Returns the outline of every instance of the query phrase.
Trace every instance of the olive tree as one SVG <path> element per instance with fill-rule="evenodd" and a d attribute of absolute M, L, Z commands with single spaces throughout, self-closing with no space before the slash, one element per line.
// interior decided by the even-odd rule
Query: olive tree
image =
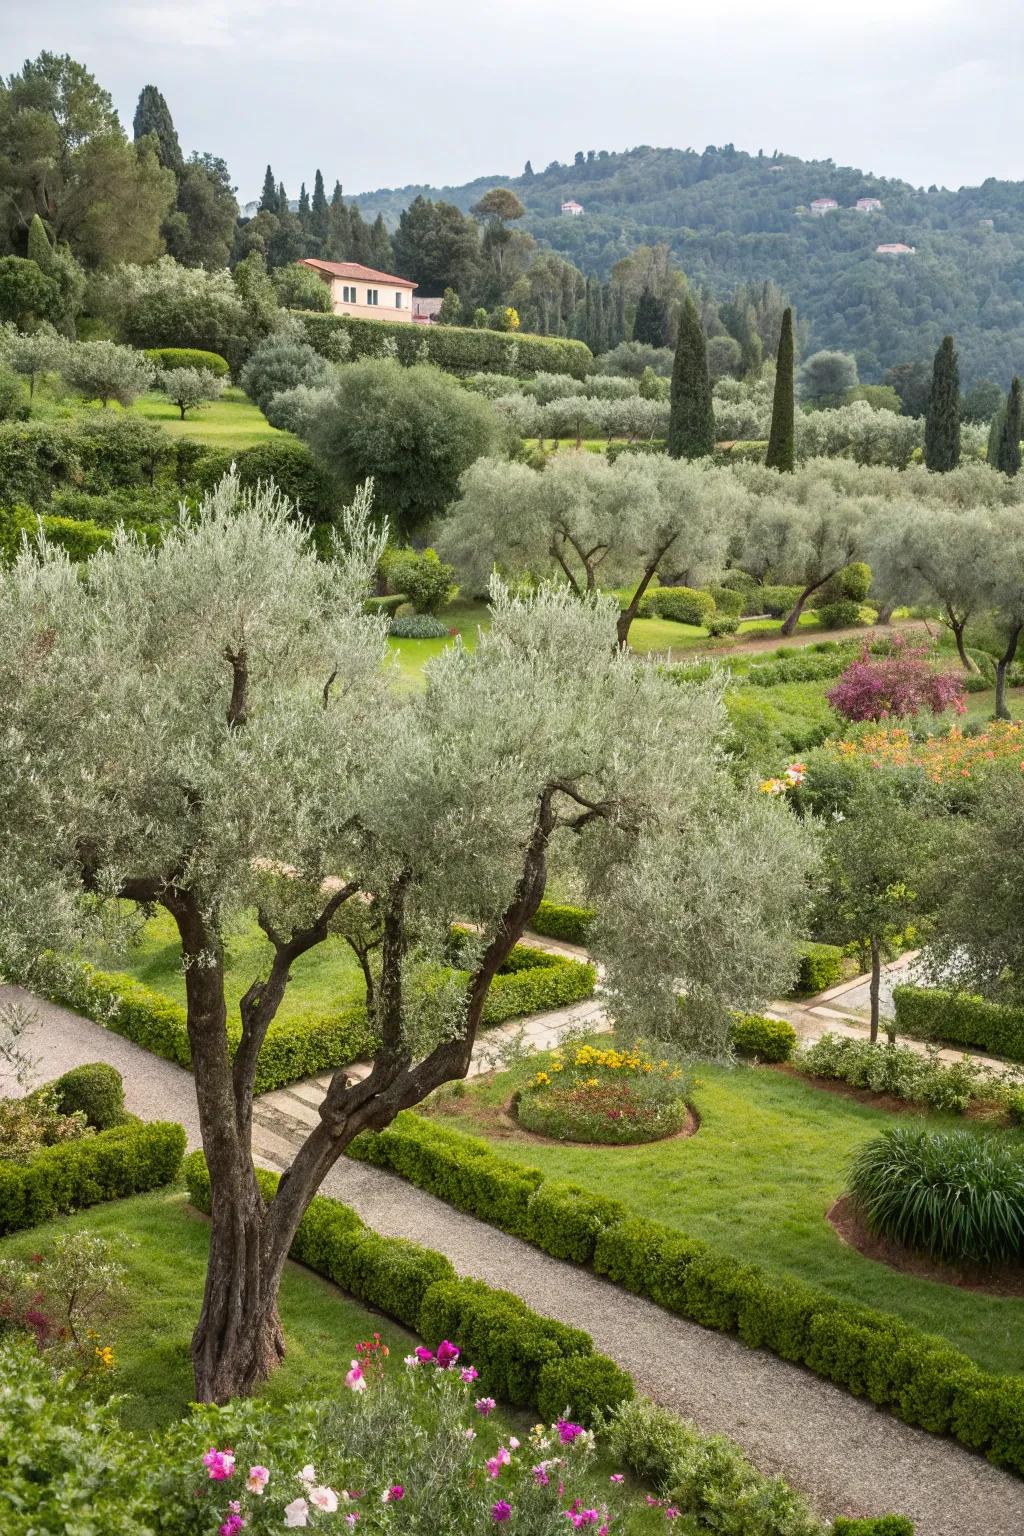
<path fill-rule="evenodd" d="M 5 326 L 0 333 L 0 357 L 14 372 L 28 379 L 30 408 L 38 379 L 45 374 L 59 371 L 68 350 L 68 343 L 50 326 L 44 325 L 32 333 L 22 333 Z"/>
<path fill-rule="evenodd" d="M 188 1036 L 212 1200 L 207 1286 L 192 1346 L 196 1399 L 219 1401 L 257 1387 L 285 1351 L 277 1304 L 282 1269 L 299 1222 L 320 1183 L 357 1132 L 380 1129 L 435 1088 L 466 1073 L 490 986 L 542 899 L 552 844 L 560 843 L 603 912 L 595 949 L 605 961 L 616 1020 L 623 1030 L 726 1050 L 729 1006 L 751 1007 L 789 978 L 793 888 L 802 888 L 803 832 L 786 809 L 736 785 L 720 745 L 726 723 L 717 682 L 683 690 L 615 646 L 615 603 L 547 587 L 521 599 L 494 585 L 492 624 L 472 653 L 455 645 L 430 665 L 425 688 L 411 696 L 389 684 L 383 621 L 364 615 L 363 599 L 381 550 L 365 495 L 345 515 L 335 560 L 321 561 L 273 487 L 243 494 L 230 476 L 155 548 L 122 533 L 81 572 L 56 552 L 26 550 L 0 582 L 0 962 L 30 985 L 47 949 L 63 949 L 106 909 L 163 907 L 176 924 L 184 971 Z M 370 1024 L 379 1043 L 369 1075 L 355 1081 L 339 1066 L 311 1129 L 268 1204 L 258 1187 L 250 1149 L 254 1083 L 260 1052 L 298 959 L 326 940 L 349 902 L 371 902 L 382 926 Z M 234 1007 L 225 996 L 225 947 L 241 918 L 255 910 L 270 958 Z M 455 919 L 475 925 L 458 971 L 439 972 Z"/>
<path fill-rule="evenodd" d="M 482 459 L 463 476 L 461 496 L 444 525 L 440 542 L 446 554 L 479 591 L 493 567 L 535 577 L 559 574 L 578 597 L 605 587 L 626 586 L 629 593 L 617 623 L 617 643 L 624 645 L 644 594 L 658 570 L 685 571 L 690 581 L 712 578 L 724 566 L 730 535 L 738 524 L 742 495 L 733 477 L 725 472 L 655 456 L 624 455 L 610 465 L 603 455 L 566 453 L 553 457 L 541 472 L 515 462 Z"/>
<path fill-rule="evenodd" d="M 128 407 L 142 394 L 151 388 L 155 377 L 155 367 L 142 353 L 131 347 L 104 340 L 78 342 L 67 348 L 61 361 L 62 374 L 74 390 L 86 400 L 98 399 L 105 408 L 111 400 Z"/>
<path fill-rule="evenodd" d="M 886 516 L 876 523 L 868 558 L 880 590 L 903 602 L 936 602 L 941 606 L 943 622 L 953 635 L 961 665 L 972 674 L 980 670 L 967 651 L 964 638 L 967 625 L 985 602 L 987 573 L 990 562 L 989 526 L 985 520 L 948 506 L 924 501 L 918 503 L 888 502 Z"/>
<path fill-rule="evenodd" d="M 224 380 L 204 368 L 183 367 L 164 370 L 157 375 L 156 389 L 180 410 L 180 419 L 184 421 L 188 410 L 198 408 L 219 398 L 223 390 Z"/>

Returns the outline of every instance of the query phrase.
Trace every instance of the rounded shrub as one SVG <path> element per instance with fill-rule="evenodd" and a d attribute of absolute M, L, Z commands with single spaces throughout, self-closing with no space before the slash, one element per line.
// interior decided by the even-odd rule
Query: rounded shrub
<path fill-rule="evenodd" d="M 852 598 L 841 598 L 824 604 L 816 610 L 819 621 L 825 629 L 837 629 L 857 625 L 864 621 L 861 604 Z"/>
<path fill-rule="evenodd" d="M 863 1145 L 852 1160 L 848 1186 L 872 1233 L 946 1262 L 995 1263 L 1024 1260 L 1024 1151 L 1012 1141 L 961 1130 L 939 1133 L 907 1127 L 895 1127 Z"/>
<path fill-rule="evenodd" d="M 738 631 L 740 620 L 734 614 L 716 613 L 706 621 L 706 627 L 710 637 L 715 638 L 732 635 Z"/>
<path fill-rule="evenodd" d="M 597 1353 L 550 1361 L 542 1367 L 538 1379 L 537 1408 L 540 1418 L 546 1423 L 552 1423 L 560 1416 L 582 1423 L 585 1427 L 594 1427 L 603 1417 L 634 1397 L 635 1389 L 631 1376 L 610 1359 Z"/>
<path fill-rule="evenodd" d="M 756 1057 L 765 1062 L 777 1063 L 789 1060 L 796 1046 L 796 1031 L 787 1020 L 747 1014 L 734 1014 L 730 1026 L 730 1043 L 739 1054 Z"/>
<path fill-rule="evenodd" d="M 433 615 L 424 613 L 415 613 L 406 615 L 400 615 L 391 619 L 389 632 L 392 638 L 411 639 L 430 639 L 447 637 L 450 632 L 449 626 Z"/>
<path fill-rule="evenodd" d="M 315 523 L 329 521 L 339 500 L 331 478 L 306 445 L 284 438 L 271 438 L 241 451 L 234 456 L 237 473 L 243 487 L 253 487 L 259 482 L 274 481 L 278 488 L 295 506 L 302 517 Z"/>
<path fill-rule="evenodd" d="M 107 1063 L 90 1063 L 71 1069 L 52 1084 L 61 1113 L 68 1116 L 79 1111 L 84 1114 L 89 1125 L 99 1130 L 105 1130 L 123 1123 L 125 1118 L 123 1081 L 119 1071 Z"/>
<path fill-rule="evenodd" d="M 646 596 L 641 603 L 642 616 L 655 616 L 680 623 L 701 627 L 707 624 L 715 612 L 715 601 L 709 592 L 690 588 L 665 586 L 657 588 Z"/>
<path fill-rule="evenodd" d="M 218 353 L 197 348 L 169 347 L 145 348 L 145 356 L 161 370 L 168 371 L 184 368 L 201 370 L 220 378 L 226 377 L 230 372 L 227 360 Z"/>

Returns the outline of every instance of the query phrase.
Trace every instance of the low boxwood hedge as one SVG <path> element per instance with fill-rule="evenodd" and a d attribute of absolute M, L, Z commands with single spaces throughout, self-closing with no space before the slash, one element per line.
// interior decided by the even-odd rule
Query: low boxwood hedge
<path fill-rule="evenodd" d="M 666 587 L 653 588 L 642 600 L 638 610 L 638 617 L 655 616 L 684 624 L 703 627 L 715 612 L 715 601 L 709 592 L 685 587 Z"/>
<path fill-rule="evenodd" d="M 566 374 L 582 379 L 589 373 L 593 357 L 587 345 L 575 340 L 444 325 L 423 326 L 315 312 L 294 312 L 294 318 L 302 322 L 309 345 L 331 361 L 395 355 L 405 365 L 427 362 L 453 374 L 466 376 L 482 372 L 529 378 L 539 372 Z"/>
<path fill-rule="evenodd" d="M 585 945 L 590 931 L 598 913 L 593 909 L 542 900 L 529 925 L 535 933 L 569 943 Z"/>
<path fill-rule="evenodd" d="M 148 1191 L 172 1182 L 178 1173 L 186 1143 L 185 1133 L 180 1124 L 132 1121 L 97 1134 L 43 1148 L 25 1164 L 0 1163 L 0 1235 L 39 1224 L 51 1218 L 84 1207 Z"/>
<path fill-rule="evenodd" d="M 834 945 L 805 941 L 796 946 L 799 967 L 797 983 L 791 995 L 798 997 L 812 996 L 836 986 L 841 979 L 843 954 L 842 949 Z"/>
<path fill-rule="evenodd" d="M 892 1316 L 852 1304 L 810 1286 L 716 1252 L 703 1241 L 658 1223 L 630 1216 L 617 1202 L 565 1183 L 545 1180 L 537 1170 L 502 1160 L 500 1165 L 485 1143 L 407 1112 L 381 1133 L 365 1133 L 350 1144 L 348 1154 L 401 1173 L 414 1168 L 416 1184 L 560 1257 L 580 1255 L 596 1272 L 705 1327 L 738 1335 L 745 1343 L 800 1364 L 908 1422 L 935 1433 L 948 1433 L 997 1462 L 1024 1474 L 1024 1377 L 998 1376 L 985 1371 L 940 1338 L 930 1336 Z M 499 1218 L 494 1200 L 495 1185 L 516 1195 Z"/>
<path fill-rule="evenodd" d="M 897 1031 L 912 1037 L 975 1048 L 1014 1061 L 1024 1061 L 1024 1008 L 992 1003 L 978 997 L 907 984 L 893 988 Z"/>
<path fill-rule="evenodd" d="M 730 1026 L 730 1043 L 739 1054 L 755 1057 L 765 1062 L 777 1063 L 789 1060 L 796 1046 L 796 1031 L 787 1020 L 747 1014 L 734 1014 Z"/>

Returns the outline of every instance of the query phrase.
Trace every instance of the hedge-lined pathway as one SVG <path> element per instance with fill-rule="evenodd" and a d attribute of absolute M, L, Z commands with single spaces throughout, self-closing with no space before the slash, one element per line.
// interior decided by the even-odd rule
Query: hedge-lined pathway
<path fill-rule="evenodd" d="M 515 1292 L 539 1312 L 587 1329 L 600 1349 L 631 1371 L 642 1390 L 691 1419 L 705 1432 L 722 1432 L 741 1445 L 764 1472 L 781 1474 L 804 1491 L 823 1515 L 904 1512 L 916 1522 L 918 1536 L 1020 1536 L 1024 1528 L 1024 1484 L 954 1443 L 908 1427 L 806 1371 L 686 1321 L 453 1209 L 388 1173 L 343 1159 L 325 1181 L 324 1190 L 354 1206 L 369 1226 L 383 1234 L 411 1238 L 446 1254 L 459 1272 Z M 42 1078 L 89 1061 L 106 1060 L 123 1074 L 128 1108 L 146 1118 L 176 1119 L 186 1127 L 190 1146 L 198 1145 L 198 1120 L 191 1074 L 66 1009 L 33 999 L 37 1017 L 24 1040 Z M 0 989 L 0 999 L 18 995 L 14 989 Z"/>

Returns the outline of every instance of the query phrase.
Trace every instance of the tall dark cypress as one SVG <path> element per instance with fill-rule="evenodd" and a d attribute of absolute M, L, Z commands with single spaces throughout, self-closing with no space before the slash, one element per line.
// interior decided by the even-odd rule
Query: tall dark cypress
<path fill-rule="evenodd" d="M 711 386 L 708 371 L 705 338 L 697 310 L 692 298 L 688 298 L 681 312 L 671 385 L 671 402 L 666 452 L 672 457 L 693 459 L 713 454 L 715 444 L 715 430 Z"/>
<path fill-rule="evenodd" d="M 285 215 L 290 212 L 289 203 L 289 198 L 283 181 L 278 183 L 277 194 L 277 206 L 275 211 L 280 215 Z"/>
<path fill-rule="evenodd" d="M 329 207 L 326 196 L 323 176 L 319 167 L 315 173 L 314 188 L 311 201 L 310 231 L 321 247 L 319 254 L 323 255 L 323 247 L 327 239 L 329 231 Z"/>
<path fill-rule="evenodd" d="M 783 313 L 777 359 L 771 424 L 765 465 L 781 471 L 793 472 L 795 462 L 794 383 L 794 351 L 792 309 L 788 306 Z"/>
<path fill-rule="evenodd" d="M 133 136 L 136 141 L 148 133 L 156 136 L 160 163 L 180 176 L 184 163 L 181 148 L 168 105 L 162 94 L 155 86 L 145 85 L 140 93 L 133 121 Z"/>
<path fill-rule="evenodd" d="M 301 182 L 297 211 L 298 217 L 305 231 L 309 228 L 311 213 L 310 199 L 305 182 Z"/>
<path fill-rule="evenodd" d="M 638 301 L 633 326 L 633 340 L 662 348 L 666 343 L 666 307 L 663 299 L 657 298 L 649 288 L 644 288 Z"/>
<path fill-rule="evenodd" d="M 270 164 L 266 168 L 264 181 L 258 211 L 265 211 L 276 214 L 278 210 L 278 199 L 277 186 Z"/>
<path fill-rule="evenodd" d="M 952 337 L 947 335 L 943 340 L 935 356 L 925 424 L 924 461 L 930 471 L 947 472 L 957 467 L 960 459 L 960 387 L 957 355 Z"/>
<path fill-rule="evenodd" d="M 998 444 L 997 468 L 1012 478 L 1018 473 L 1021 467 L 1022 401 L 1022 391 L 1020 378 L 1014 375 L 1007 400 L 1006 407 Z"/>

